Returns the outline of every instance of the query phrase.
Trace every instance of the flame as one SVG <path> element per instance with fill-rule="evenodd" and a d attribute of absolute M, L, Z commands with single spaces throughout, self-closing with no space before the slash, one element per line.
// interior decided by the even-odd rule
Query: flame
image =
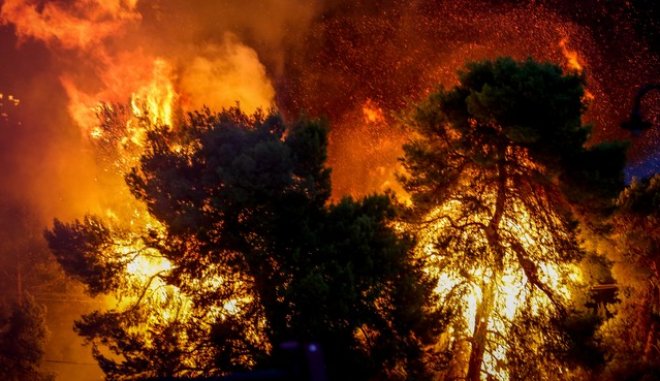
<path fill-rule="evenodd" d="M 559 46 L 566 61 L 568 68 L 581 73 L 585 69 L 578 54 L 577 51 L 569 49 L 568 46 L 568 38 L 564 37 L 559 41 Z"/>
<path fill-rule="evenodd" d="M 143 256 L 138 256 L 127 264 L 126 270 L 128 274 L 144 279 L 151 277 L 156 274 L 172 271 L 172 265 L 170 261 L 160 256 L 151 257 Z"/>
<path fill-rule="evenodd" d="M 252 300 L 241 295 L 221 306 L 210 306 L 201 315 L 194 311 L 194 303 L 190 296 L 179 288 L 168 283 L 165 279 L 174 269 L 174 264 L 155 249 L 145 246 L 141 240 L 145 235 L 165 237 L 165 228 L 146 211 L 144 206 L 132 198 L 124 183 L 114 183 L 116 193 L 113 203 L 120 203 L 133 209 L 128 213 L 110 208 L 106 209 L 106 218 L 126 237 L 116 239 L 108 255 L 125 259 L 124 285 L 114 301 L 117 308 L 129 309 L 137 305 L 146 310 L 145 321 L 132 329 L 145 335 L 145 339 L 148 343 L 150 332 L 158 332 L 157 327 L 173 322 L 184 323 L 194 319 L 196 324 L 202 324 L 209 329 L 213 320 L 241 312 L 243 306 Z M 84 133 L 100 146 L 105 143 L 113 147 L 114 154 L 107 158 L 117 169 L 120 177 L 137 164 L 144 149 L 148 129 L 161 126 L 172 128 L 177 124 L 176 113 L 182 106 L 182 97 L 176 92 L 176 77 L 171 63 L 160 57 L 149 63 L 151 70 L 146 77 L 131 83 L 135 90 L 131 93 L 127 107 L 120 105 L 105 104 L 113 92 L 122 93 L 121 88 L 112 87 L 95 94 L 89 94 L 81 90 L 71 81 L 63 81 L 71 98 L 70 111 Z M 210 274 L 200 283 L 189 282 L 191 289 L 207 290 L 221 286 L 224 280 Z M 103 80 L 113 86 L 117 73 L 123 72 L 128 66 L 113 67 Z M 99 116 L 104 107 L 120 117 L 108 124 Z M 260 339 L 254 333 L 250 333 L 255 341 Z M 195 367 L 194 359 L 190 358 L 191 367 Z M 144 62 L 145 57 L 139 57 L 138 62 Z"/>
<path fill-rule="evenodd" d="M 369 99 L 362 105 L 362 111 L 364 116 L 365 122 L 370 123 L 381 123 L 385 121 L 384 115 L 383 114 L 383 110 L 379 107 L 372 101 Z"/>
<path fill-rule="evenodd" d="M 140 327 L 141 332 L 148 332 L 153 325 L 165 322 L 180 321 L 190 318 L 192 302 L 178 287 L 168 284 L 164 278 L 173 270 L 173 264 L 159 252 L 140 243 L 140 237 L 146 234 L 162 237 L 165 233 L 165 227 L 144 210 L 144 206 L 136 202 L 124 189 L 119 198 L 128 205 L 133 205 L 132 214 L 125 216 L 109 207 L 106 211 L 106 216 L 113 224 L 126 231 L 127 238 L 115 240 L 113 249 L 120 258 L 130 258 L 126 264 L 125 281 L 127 290 L 142 290 L 128 295 L 120 295 L 118 306 L 128 308 L 135 304 L 141 304 L 149 309 L 150 313 L 147 320 Z M 173 127 L 175 102 L 177 98 L 171 79 L 172 73 L 169 64 L 163 59 L 154 59 L 152 72 L 149 82 L 141 86 L 131 95 L 129 108 L 130 114 L 124 125 L 124 135 L 118 142 L 117 149 L 120 155 L 117 159 L 132 166 L 139 160 L 145 141 L 147 130 L 153 126 Z M 106 131 L 100 126 L 97 114 L 97 121 L 89 133 L 91 139 L 99 140 L 104 138 Z M 129 143 L 139 148 L 131 151 L 123 149 Z M 120 170 L 126 170 L 122 164 Z"/>
<path fill-rule="evenodd" d="M 151 82 L 137 90 L 131 97 L 130 102 L 133 114 L 137 118 L 146 117 L 152 125 L 172 127 L 174 122 L 173 117 L 174 102 L 176 97 L 173 85 L 171 81 L 171 69 L 168 63 L 163 59 L 159 58 L 154 61 Z"/>
<path fill-rule="evenodd" d="M 522 306 L 530 306 L 532 315 L 537 316 L 543 311 L 554 306 L 545 294 L 538 292 L 532 292 L 527 278 L 520 265 L 510 252 L 506 255 L 504 272 L 494 279 L 492 269 L 482 267 L 454 269 L 441 265 L 443 256 L 452 255 L 438 253 L 436 247 L 438 233 L 449 226 L 448 220 L 437 218 L 441 216 L 457 217 L 462 205 L 457 201 L 452 201 L 431 211 L 424 220 L 439 220 L 419 231 L 419 239 L 417 249 L 419 257 L 436 258 L 438 262 L 431 261 L 426 271 L 437 276 L 438 280 L 435 290 L 442 303 L 449 303 L 457 308 L 461 317 L 448 331 L 449 341 L 457 344 L 456 365 L 460 377 L 464 377 L 471 346 L 470 341 L 476 330 L 477 309 L 483 298 L 483 286 L 491 282 L 496 282 L 494 309 L 497 313 L 490 316 L 487 325 L 489 333 L 482 365 L 483 379 L 506 381 L 510 379 L 507 369 L 499 364 L 505 360 L 509 349 L 504 338 Z M 550 249 L 544 246 L 542 242 L 551 242 L 548 232 L 533 230 L 531 218 L 522 205 L 516 201 L 512 208 L 514 215 L 505 215 L 500 227 L 514 234 L 525 249 L 542 259 Z M 581 283 L 582 277 L 579 267 L 573 264 L 558 264 L 542 260 L 537 263 L 540 280 L 553 289 L 564 303 L 571 300 L 571 287 Z M 471 222 L 488 224 L 486 216 L 473 216 Z M 414 226 L 398 227 L 413 232 Z M 458 292 L 461 296 L 457 300 L 455 296 Z M 458 291 L 456 287 L 465 287 Z M 468 285 L 465 289 L 466 278 Z"/>
<path fill-rule="evenodd" d="M 72 79 L 65 76 L 61 77 L 62 84 L 69 97 L 69 113 L 81 130 L 82 134 L 94 140 L 100 139 L 104 134 L 98 115 L 104 103 L 124 103 L 128 99 L 130 104 L 131 116 L 138 120 L 142 119 L 155 126 L 170 126 L 174 124 L 175 105 L 177 97 L 174 87 L 172 70 L 171 66 L 165 59 L 157 58 L 147 63 L 145 57 L 140 57 L 139 61 L 143 67 L 150 67 L 152 71 L 135 70 L 143 74 L 141 78 L 132 83 L 133 91 L 125 96 L 121 95 L 127 85 L 118 79 L 130 66 L 119 65 L 106 73 L 103 82 L 109 84 L 106 88 L 98 92 L 89 93 L 80 89 L 78 84 Z M 129 131 L 128 139 L 135 144 L 139 145 L 143 144 L 145 132 L 136 120 L 124 126 Z M 132 78 L 126 78 L 129 82 Z"/>
<path fill-rule="evenodd" d="M 578 73 L 584 73 L 585 65 L 582 58 L 580 56 L 577 51 L 569 49 L 568 44 L 568 39 L 569 38 L 565 37 L 560 40 L 559 45 L 561 49 L 562 54 L 566 60 L 566 64 L 568 68 Z M 595 97 L 593 93 L 587 89 L 585 89 L 584 92 L 583 100 L 585 103 L 589 103 L 593 101 Z"/>

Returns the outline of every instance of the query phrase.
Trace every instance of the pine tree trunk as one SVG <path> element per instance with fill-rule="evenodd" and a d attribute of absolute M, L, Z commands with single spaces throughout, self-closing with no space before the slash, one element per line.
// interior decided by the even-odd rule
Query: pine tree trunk
<path fill-rule="evenodd" d="M 475 328 L 472 341 L 472 346 L 466 379 L 468 381 L 479 381 L 481 376 L 484 356 L 486 349 L 489 322 L 497 299 L 497 286 L 501 277 L 505 252 L 499 232 L 499 228 L 506 206 L 508 177 L 506 163 L 506 145 L 500 144 L 498 148 L 496 199 L 492 217 L 484 233 L 490 249 L 494 256 L 494 262 L 492 268 L 492 273 L 486 284 L 482 286 L 482 299 L 477 308 L 475 319 Z"/>
<path fill-rule="evenodd" d="M 656 322 L 651 322 L 650 326 L 647 332 L 644 349 L 643 356 L 643 361 L 646 363 L 651 362 L 652 358 L 653 351 L 655 347 L 654 345 L 656 341 Z"/>
<path fill-rule="evenodd" d="M 643 352 L 643 361 L 647 363 L 654 360 L 657 355 L 658 350 L 655 344 L 657 340 L 657 322 L 654 315 L 657 311 L 660 300 L 660 289 L 653 284 L 649 288 L 649 297 L 647 301 L 648 314 L 650 317 L 650 323 L 647 330 Z M 660 279 L 656 265 L 654 261 L 651 266 L 650 266 L 655 278 Z"/>
<path fill-rule="evenodd" d="M 484 356 L 486 351 L 487 338 L 488 334 L 488 324 L 493 311 L 496 298 L 496 285 L 499 277 L 493 276 L 489 281 L 482 289 L 482 300 L 478 307 L 475 319 L 475 327 L 472 342 L 472 348 L 468 365 L 468 370 L 466 379 L 469 381 L 479 381 L 481 374 Z"/>

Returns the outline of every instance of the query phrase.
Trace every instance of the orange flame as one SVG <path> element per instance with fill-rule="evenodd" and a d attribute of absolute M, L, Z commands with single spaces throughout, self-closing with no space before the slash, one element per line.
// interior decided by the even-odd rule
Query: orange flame
<path fill-rule="evenodd" d="M 567 61 L 567 67 L 578 72 L 581 72 L 585 69 L 577 52 L 568 48 L 568 39 L 569 38 L 565 37 L 560 40 L 559 45 L 561 49 L 563 55 Z"/>
<path fill-rule="evenodd" d="M 559 43 L 559 47 L 561 48 L 562 54 L 566 60 L 566 64 L 568 68 L 577 72 L 580 73 L 584 72 L 585 65 L 582 59 L 579 55 L 577 51 L 568 48 L 568 38 L 564 36 Z M 592 92 L 585 88 L 584 94 L 583 101 L 587 103 L 593 101 L 595 97 Z"/>
<path fill-rule="evenodd" d="M 167 62 L 162 59 L 155 59 L 153 66 L 152 80 L 147 85 L 143 86 L 133 93 L 131 100 L 131 108 L 134 115 L 139 118 L 144 117 L 148 119 L 153 125 L 162 125 L 171 127 L 173 124 L 173 113 L 174 103 L 176 96 L 173 85 L 171 81 L 171 70 Z"/>
<path fill-rule="evenodd" d="M 365 122 L 370 123 L 381 123 L 385 121 L 384 115 L 383 114 L 383 110 L 379 107 L 369 98 L 362 106 L 362 111 L 364 116 Z"/>

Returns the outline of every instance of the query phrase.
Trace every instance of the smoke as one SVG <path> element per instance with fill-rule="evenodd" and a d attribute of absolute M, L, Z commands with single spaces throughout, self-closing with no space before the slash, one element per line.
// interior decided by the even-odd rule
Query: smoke
<path fill-rule="evenodd" d="M 625 116 L 635 87 L 658 76 L 658 57 L 647 51 L 627 16 L 626 5 L 606 7 L 593 3 L 592 13 L 565 1 L 460 2 L 435 0 L 399 2 L 271 0 L 257 1 L 186 1 L 90 0 L 62 1 L 5 0 L 0 12 L 4 33 L 13 32 L 19 55 L 30 49 L 42 51 L 4 68 L 29 81 L 15 87 L 26 102 L 49 108 L 48 117 L 36 110 L 23 121 L 29 125 L 48 124 L 49 137 L 43 146 L 28 134 L 20 138 L 29 146 L 40 146 L 39 155 L 52 146 L 47 162 L 66 162 L 51 173 L 66 171 L 65 166 L 78 163 L 77 173 L 85 173 L 85 178 L 98 177 L 91 157 L 86 141 L 95 123 L 98 102 L 127 103 L 136 95 L 157 85 L 174 89 L 181 112 L 205 106 L 215 109 L 240 103 L 246 110 L 275 107 L 291 119 L 302 112 L 330 118 L 333 128 L 331 154 L 337 194 L 372 192 L 393 181 L 391 168 L 399 152 L 395 147 L 406 138 L 404 132 L 392 130 L 392 114 L 421 99 L 440 82 L 446 86 L 455 83 L 455 73 L 466 61 L 508 55 L 521 59 L 529 57 L 556 62 L 568 68 L 578 62 L 584 67 L 593 98 L 589 119 L 595 124 L 593 141 L 622 137 L 617 125 Z M 367 101 L 382 109 L 388 123 L 369 124 L 360 112 Z M 635 144 L 633 159 L 654 148 L 654 136 Z M 167 78 L 158 78 L 157 62 L 164 62 L 168 68 Z M 364 173 L 374 185 L 363 187 L 355 173 Z M 82 137 L 72 138 L 70 117 L 77 125 Z M 617 33 L 602 32 L 607 23 L 617 26 Z M 87 186 L 80 184 L 75 189 L 87 188 L 85 194 L 96 185 L 93 181 Z M 34 157 L 27 146 L 27 154 L 11 156 Z M 65 216 L 72 212 L 70 207 L 62 208 Z M 380 168 L 372 177 L 369 168 Z M 34 63 L 48 60 L 48 67 Z M 75 191 L 76 199 L 86 197 Z M 26 165 L 28 173 L 35 167 Z"/>
<path fill-rule="evenodd" d="M 237 36 L 226 31 L 221 45 L 207 45 L 202 54 L 196 56 L 183 68 L 179 82 L 182 107 L 187 110 L 198 110 L 205 106 L 217 108 L 231 106 L 237 102 L 245 112 L 252 113 L 261 108 L 268 108 L 273 106 L 275 91 L 266 73 L 265 67 L 261 64 L 255 51 L 238 41 Z"/>
<path fill-rule="evenodd" d="M 268 108 L 273 106 L 274 92 L 269 77 L 282 69 L 284 47 L 298 41 L 313 18 L 316 6 L 308 1 L 198 1 L 194 3 L 177 1 L 139 2 L 135 0 L 102 1 L 98 0 L 54 1 L 6 0 L 0 11 L 0 23 L 13 26 L 19 43 L 24 45 L 28 41 L 39 41 L 45 44 L 58 61 L 61 83 L 71 102 L 69 106 L 70 114 L 86 133 L 95 117 L 94 106 L 100 101 L 114 103 L 126 102 L 137 89 L 148 86 L 152 79 L 153 65 L 156 60 L 165 60 L 172 68 L 172 75 L 169 79 L 182 97 L 182 105 L 189 109 L 205 105 L 215 109 L 231 106 L 238 102 L 250 112 L 259 107 Z M 247 44 L 257 46 L 267 58 L 271 72 L 267 72 L 257 52 Z"/>
<path fill-rule="evenodd" d="M 16 34 L 20 42 L 30 38 L 43 41 L 51 45 L 60 45 L 67 49 L 92 49 L 110 36 L 117 34 L 127 24 L 140 19 L 140 14 L 135 11 L 137 0 L 81 0 L 67 3 L 63 2 L 30 2 L 22 0 L 5 0 L 4 4 L 0 13 L 0 18 L 4 24 L 13 24 L 16 28 Z"/>

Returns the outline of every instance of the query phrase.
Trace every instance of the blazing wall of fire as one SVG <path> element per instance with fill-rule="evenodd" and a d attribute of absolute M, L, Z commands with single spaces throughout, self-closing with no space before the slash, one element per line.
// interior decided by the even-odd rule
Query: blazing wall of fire
<path fill-rule="evenodd" d="M 397 127 L 398 114 L 440 85 L 449 86 L 456 82 L 456 72 L 467 61 L 507 55 L 522 59 L 529 57 L 558 63 L 567 70 L 584 73 L 589 87 L 584 101 L 590 105 L 586 118 L 595 125 L 593 141 L 623 136 L 618 132 L 618 122 L 626 116 L 635 87 L 655 79 L 660 71 L 658 57 L 636 35 L 624 5 L 594 6 L 593 15 L 579 14 L 566 2 L 433 1 L 396 2 L 271 0 L 256 2 L 101 0 L 52 1 L 4 0 L 0 9 L 0 48 L 4 57 L 0 62 L 0 122 L 8 141 L 0 166 L 13 172 L 0 182 L 11 200 L 31 204 L 45 225 L 54 217 L 75 218 L 87 213 L 102 214 L 109 222 L 137 231 L 160 228 L 130 196 L 122 178 L 126 169 L 135 163 L 145 139 L 144 120 L 174 128 L 187 112 L 206 107 L 216 110 L 238 104 L 246 112 L 275 109 L 291 120 L 301 113 L 328 118 L 331 123 L 330 164 L 333 168 L 334 197 L 361 195 L 393 188 L 403 200 L 407 199 L 394 179 L 406 132 Z M 168 261 L 140 255 L 127 268 L 127 278 L 144 283 L 156 272 L 169 270 Z M 117 140 L 102 118 L 106 108 L 122 108 L 124 134 Z M 503 305 L 514 314 L 520 279 L 503 284 Z M 633 144 L 633 161 L 658 147 L 658 133 Z M 156 303 L 178 292 L 152 284 Z M 616 22 L 618 38 L 603 33 L 603 21 Z M 448 278 L 437 288 L 440 293 L 452 280 Z M 131 251 L 130 241 L 117 250 Z M 114 150 L 111 156 L 105 148 L 110 144 Z M 160 318 L 169 318 L 167 309 Z"/>

